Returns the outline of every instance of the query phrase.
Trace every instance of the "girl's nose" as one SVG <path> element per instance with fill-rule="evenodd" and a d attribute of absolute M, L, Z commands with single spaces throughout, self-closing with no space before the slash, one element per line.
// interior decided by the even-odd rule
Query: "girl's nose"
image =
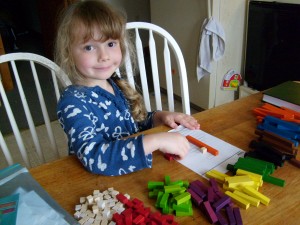
<path fill-rule="evenodd" d="M 105 48 L 101 47 L 100 49 L 99 47 L 98 56 L 98 61 L 105 61 L 109 59 L 109 55 Z"/>

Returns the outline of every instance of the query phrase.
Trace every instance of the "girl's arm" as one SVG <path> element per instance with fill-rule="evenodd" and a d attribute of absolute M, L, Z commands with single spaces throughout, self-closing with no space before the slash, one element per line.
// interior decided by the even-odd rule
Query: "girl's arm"
<path fill-rule="evenodd" d="M 58 114 L 59 120 L 64 130 L 68 137 L 69 143 L 69 148 L 78 158 L 87 170 L 93 173 L 105 175 L 120 175 L 140 170 L 144 168 L 150 168 L 152 165 L 152 154 L 145 154 L 143 146 L 143 136 L 134 137 L 125 139 L 116 139 L 116 137 L 108 137 L 104 127 L 96 127 L 94 122 L 101 117 L 93 115 L 93 112 L 89 111 L 80 100 L 71 97 L 66 99 L 62 99 L 59 103 L 58 108 Z M 117 129 L 109 127 L 108 129 Z M 99 120 L 97 124 L 101 124 Z M 117 130 L 114 134 L 119 132 Z"/>

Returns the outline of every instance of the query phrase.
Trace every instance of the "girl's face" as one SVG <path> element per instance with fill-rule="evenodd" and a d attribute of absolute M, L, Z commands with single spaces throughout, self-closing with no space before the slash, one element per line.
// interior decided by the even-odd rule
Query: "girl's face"
<path fill-rule="evenodd" d="M 102 87 L 107 84 L 107 81 L 120 65 L 122 60 L 122 54 L 120 46 L 119 40 L 109 39 L 103 42 L 99 41 L 101 38 L 101 33 L 94 28 L 94 37 L 84 42 L 83 39 L 79 39 L 73 43 L 71 49 L 74 61 L 77 69 L 81 74 L 84 78 L 83 83 L 86 86 L 94 86 L 98 85 Z M 77 37 L 84 37 L 79 32 Z"/>

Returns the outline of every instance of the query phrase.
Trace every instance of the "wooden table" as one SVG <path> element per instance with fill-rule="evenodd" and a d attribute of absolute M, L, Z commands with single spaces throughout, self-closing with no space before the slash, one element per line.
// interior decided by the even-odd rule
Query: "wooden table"
<path fill-rule="evenodd" d="M 33 176 L 60 205 L 72 215 L 74 212 L 74 206 L 79 203 L 79 197 L 84 196 L 91 195 L 94 189 L 104 190 L 110 187 L 113 187 L 122 193 L 126 193 L 143 201 L 146 206 L 151 206 L 152 210 L 156 210 L 154 207 L 155 200 L 148 198 L 147 182 L 151 180 L 158 181 L 163 181 L 165 175 L 170 175 L 171 180 L 184 180 L 193 181 L 197 179 L 207 183 L 205 179 L 175 161 L 167 161 L 159 151 L 154 152 L 153 169 L 146 169 L 132 174 L 115 177 L 109 177 L 94 175 L 85 171 L 76 158 L 71 156 L 31 169 L 30 171 Z M 194 115 L 201 124 L 201 129 L 221 139 L 247 151 L 249 142 L 257 137 L 254 133 L 256 125 L 256 120 L 252 113 L 252 109 L 261 105 L 261 92 L 215 108 L 198 113 Z M 261 205 L 257 208 L 252 206 L 247 210 L 241 209 L 241 212 L 244 224 L 252 224 L 256 225 L 260 224 L 296 224 L 300 224 L 300 218 L 299 214 L 300 206 L 300 179 L 298 178 L 300 170 L 289 163 L 285 163 L 283 167 L 276 170 L 274 176 L 284 179 L 286 182 L 286 186 L 282 188 L 271 184 L 265 183 L 260 191 L 271 199 L 269 206 Z M 194 207 L 194 215 L 189 217 L 177 217 L 175 220 L 181 224 L 210 224 L 200 210 Z M 150 133 L 162 131 L 167 131 L 168 127 L 158 127 L 143 133 Z"/>

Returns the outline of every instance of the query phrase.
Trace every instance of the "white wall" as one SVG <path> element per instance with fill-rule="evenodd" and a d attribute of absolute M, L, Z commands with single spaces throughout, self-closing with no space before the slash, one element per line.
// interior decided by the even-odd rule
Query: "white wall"
<path fill-rule="evenodd" d="M 242 75 L 243 69 L 243 65 L 245 37 L 245 28 L 246 18 L 247 0 L 213 0 L 213 16 L 218 19 L 225 31 L 226 37 L 225 49 L 225 53 L 223 57 L 220 61 L 213 63 L 214 67 L 214 72 L 210 76 L 210 86 L 209 103 L 207 108 L 211 108 L 231 101 L 237 98 L 237 91 L 228 91 L 221 89 L 221 85 L 223 80 L 224 75 L 228 72 L 229 69 L 233 69 Z M 214 95 L 213 90 L 216 90 Z"/>
<path fill-rule="evenodd" d="M 105 0 L 111 3 L 113 5 L 126 12 L 128 22 L 137 21 L 143 21 L 150 22 L 150 5 L 149 1 L 151 0 Z"/>
<path fill-rule="evenodd" d="M 106 0 L 125 10 L 128 16 L 128 21 L 150 21 L 149 6 L 151 14 L 151 21 L 169 31 L 177 41 L 183 52 L 187 68 L 190 96 L 191 102 L 200 107 L 206 109 L 214 107 L 234 100 L 238 97 L 238 93 L 233 91 L 225 91 L 221 89 L 221 84 L 224 76 L 230 68 L 238 72 L 243 76 L 246 22 L 248 0 L 146 0 Z M 203 78 L 198 83 L 196 75 L 196 67 L 199 48 L 199 43 L 202 23 L 208 16 L 208 1 L 211 2 L 212 15 L 220 22 L 224 29 L 226 36 L 225 53 L 222 59 L 217 62 L 212 62 L 213 69 L 211 74 Z M 300 3 L 300 0 L 277 0 L 278 2 L 293 3 Z M 180 95 L 180 88 L 176 88 L 174 93 Z M 179 82 L 175 73 L 174 80 L 175 84 Z"/>
<path fill-rule="evenodd" d="M 190 97 L 192 103 L 202 108 L 207 109 L 234 100 L 235 92 L 221 90 L 220 86 L 224 76 L 228 70 L 232 68 L 239 72 L 241 71 L 242 65 L 244 37 L 245 13 L 246 9 L 246 0 L 213 0 L 211 7 L 213 16 L 220 22 L 224 29 L 226 34 L 226 48 L 224 57 L 219 61 L 212 64 L 213 68 L 211 75 L 204 77 L 198 83 L 196 73 L 196 69 L 199 47 L 201 28 L 204 19 L 208 17 L 208 4 L 207 0 L 189 0 L 188 2 L 183 0 L 151 0 L 151 21 L 163 27 L 171 33 L 178 42 L 183 52 L 186 63 L 189 83 Z"/>
<path fill-rule="evenodd" d="M 202 107 L 208 104 L 208 96 L 209 86 L 207 82 L 204 84 L 198 84 L 196 77 L 196 67 L 198 50 L 200 30 L 203 21 L 207 15 L 207 9 L 206 0 L 188 0 L 188 4 L 186 0 L 150 0 L 151 18 L 151 22 L 165 28 L 175 39 L 178 43 L 183 53 L 187 69 L 188 78 L 190 95 L 190 99 L 192 103 L 201 107 Z M 175 73 L 174 80 L 174 84 L 178 83 L 178 78 Z M 180 95 L 180 90 L 175 88 L 174 91 L 177 95 Z M 172 62 L 173 66 L 176 62 Z"/>

